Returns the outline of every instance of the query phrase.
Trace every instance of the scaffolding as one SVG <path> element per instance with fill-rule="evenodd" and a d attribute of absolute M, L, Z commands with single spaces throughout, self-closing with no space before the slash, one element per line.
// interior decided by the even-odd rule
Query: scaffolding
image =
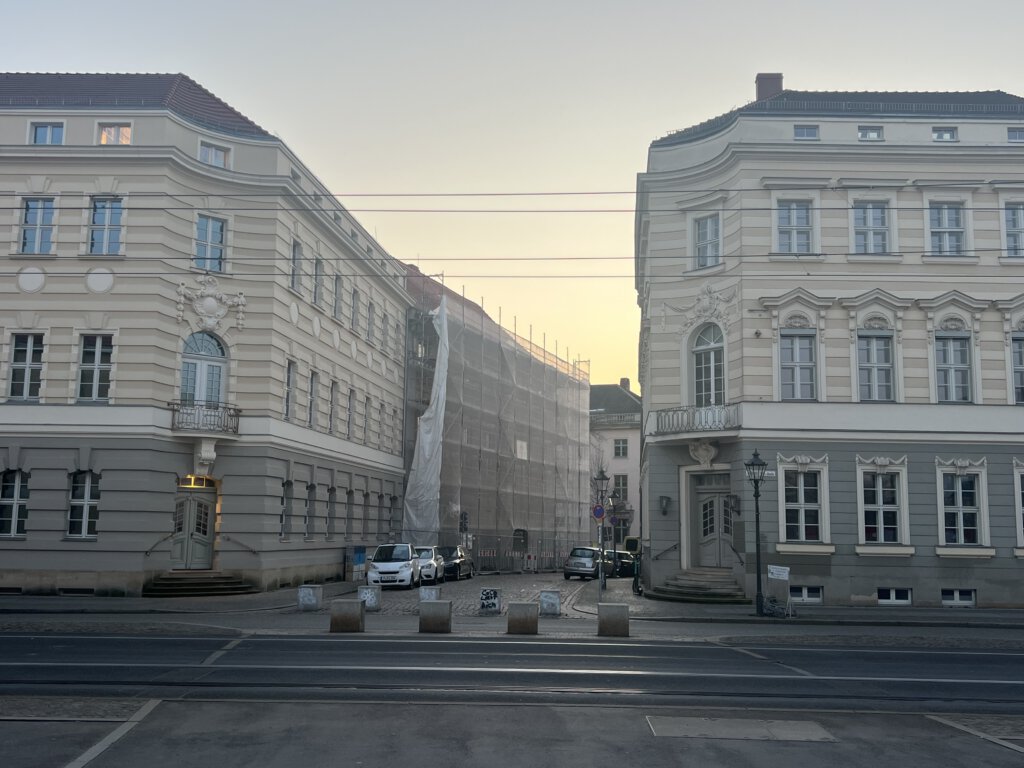
<path fill-rule="evenodd" d="M 561 357 L 556 343 L 554 351 L 492 320 L 482 308 L 411 267 L 407 286 L 416 303 L 408 316 L 406 439 L 407 470 L 414 453 L 418 420 L 429 404 L 437 360 L 438 335 L 430 315 L 446 296 L 448 353 L 443 425 L 437 530 L 417 529 L 417 510 L 406 510 L 404 535 L 419 544 L 466 545 L 480 571 L 548 570 L 559 567 L 570 546 L 591 539 L 589 512 L 589 367 L 586 361 L 567 361 Z"/>

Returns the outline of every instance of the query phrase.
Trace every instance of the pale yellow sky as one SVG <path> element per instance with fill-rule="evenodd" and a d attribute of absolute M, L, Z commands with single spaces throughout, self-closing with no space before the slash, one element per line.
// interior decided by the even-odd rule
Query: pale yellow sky
<path fill-rule="evenodd" d="M 181 0 L 175 3 L 140 2 L 99 14 L 94 5 L 66 0 L 5 6 L 5 28 L 24 32 L 8 36 L 0 55 L 3 71 L 184 72 L 267 129 L 279 134 L 394 256 L 445 277 L 446 285 L 479 302 L 506 325 L 570 356 L 590 361 L 592 383 L 636 380 L 639 316 L 632 278 L 633 237 L 632 192 L 651 140 L 751 101 L 757 71 L 783 71 L 787 88 L 814 90 L 1003 90 L 1024 95 L 1020 71 L 1003 52 L 1018 50 L 1023 10 L 1020 1 L 862 0 L 854 5 L 807 0 L 696 2 L 680 0 L 505 0 L 291 0 Z M 362 197 L 370 193 L 509 193 L 626 192 L 630 194 L 574 196 Z M 469 213 L 464 209 L 540 210 L 546 213 Z"/>

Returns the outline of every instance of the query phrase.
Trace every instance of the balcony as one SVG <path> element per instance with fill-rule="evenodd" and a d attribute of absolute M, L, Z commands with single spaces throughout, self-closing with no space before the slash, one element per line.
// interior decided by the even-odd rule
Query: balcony
<path fill-rule="evenodd" d="M 652 436 L 691 433 L 716 432 L 737 429 L 741 426 L 740 408 L 738 404 L 699 407 L 690 406 L 653 411 L 648 415 L 648 427 L 647 434 Z"/>
<path fill-rule="evenodd" d="M 176 431 L 238 435 L 240 409 L 223 403 L 196 401 L 177 401 L 168 404 L 173 413 L 172 422 L 172 429 Z"/>
<path fill-rule="evenodd" d="M 590 412 L 590 422 L 592 426 L 605 425 L 603 426 L 634 427 L 639 428 L 641 424 L 641 415 L 639 412 L 635 413 L 606 413 Z"/>

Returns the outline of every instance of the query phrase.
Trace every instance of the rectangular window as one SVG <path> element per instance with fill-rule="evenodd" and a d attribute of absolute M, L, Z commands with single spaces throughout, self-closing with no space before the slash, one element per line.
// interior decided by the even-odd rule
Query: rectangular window
<path fill-rule="evenodd" d="M 362 439 L 364 445 L 370 445 L 370 415 L 372 408 L 372 400 L 370 396 L 365 396 L 362 424 Z"/>
<path fill-rule="evenodd" d="M 1011 351 L 1012 357 L 1014 401 L 1017 404 L 1024 404 L 1024 336 L 1015 336 L 1012 340 L 1012 344 Z"/>
<path fill-rule="evenodd" d="M 39 399 L 41 386 L 41 377 L 43 365 L 44 334 L 14 334 L 12 340 L 12 351 L 10 373 L 9 396 L 10 400 L 35 401 Z"/>
<path fill-rule="evenodd" d="M 54 199 L 34 198 L 23 200 L 22 220 L 20 244 L 20 252 L 28 254 L 48 254 L 52 251 L 54 222 Z"/>
<path fill-rule="evenodd" d="M 858 127 L 858 139 L 861 141 L 880 141 L 884 140 L 883 126 L 871 126 L 863 125 Z"/>
<path fill-rule="evenodd" d="M 30 476 L 26 473 L 18 470 L 9 470 L 0 473 L 0 537 L 24 536 L 26 532 L 27 514 L 27 501 L 29 497 L 28 481 Z"/>
<path fill-rule="evenodd" d="M 352 439 L 352 432 L 355 413 L 354 411 L 355 405 L 355 390 L 350 388 L 348 392 L 346 411 L 346 439 Z"/>
<path fill-rule="evenodd" d="M 201 269 L 214 272 L 223 272 L 225 268 L 225 244 L 226 222 L 223 220 L 200 214 L 197 220 L 197 226 L 195 260 L 195 267 Z"/>
<path fill-rule="evenodd" d="M 819 125 L 799 125 L 794 125 L 794 139 L 801 140 L 815 140 L 819 139 Z"/>
<path fill-rule="evenodd" d="M 976 592 L 972 589 L 941 589 L 941 601 L 943 606 L 950 607 L 974 607 L 976 604 Z"/>
<path fill-rule="evenodd" d="M 694 247 L 696 255 L 696 268 L 702 268 L 715 265 L 720 262 L 720 231 L 719 216 L 715 215 L 704 217 L 695 220 Z"/>
<path fill-rule="evenodd" d="M 803 472 L 795 470 L 785 470 L 784 475 L 785 525 L 786 542 L 818 542 L 822 541 L 821 522 L 820 472 L 815 470 Z"/>
<path fill-rule="evenodd" d="M 929 224 L 931 255 L 963 255 L 965 251 L 965 230 L 964 207 L 962 203 L 940 203 L 932 202 L 929 207 Z"/>
<path fill-rule="evenodd" d="M 811 253 L 812 245 L 812 232 L 811 203 L 807 201 L 779 201 L 777 212 L 778 248 L 780 253 L 789 253 L 796 254 Z"/>
<path fill-rule="evenodd" d="M 912 605 L 912 590 L 908 588 L 881 587 L 877 589 L 877 601 L 879 605 Z"/>
<path fill-rule="evenodd" d="M 812 334 L 788 335 L 781 336 L 780 352 L 781 374 L 781 395 L 783 400 L 813 400 L 817 398 L 816 385 L 816 336 Z"/>
<path fill-rule="evenodd" d="M 937 400 L 941 402 L 967 403 L 972 402 L 970 343 L 970 339 L 962 336 L 936 336 L 935 343 L 936 384 Z"/>
<path fill-rule="evenodd" d="M 104 145 L 127 145 L 131 144 L 132 128 L 130 124 L 118 123 L 99 124 L 99 144 Z"/>
<path fill-rule="evenodd" d="M 31 132 L 32 144 L 39 145 L 63 145 L 64 126 L 60 123 L 33 123 L 31 126 Z"/>
<path fill-rule="evenodd" d="M 304 527 L 304 535 L 306 539 L 310 538 L 314 535 L 315 527 L 316 499 L 316 486 L 311 484 L 307 486 L 307 494 L 305 502 Z"/>
<path fill-rule="evenodd" d="M 112 360 L 113 337 L 109 335 L 82 335 L 81 340 L 81 348 L 77 400 L 82 401 L 91 401 L 106 402 L 109 397 L 110 379 Z"/>
<path fill-rule="evenodd" d="M 223 147 L 211 144 L 201 141 L 200 148 L 199 158 L 202 163 L 222 168 L 227 168 L 229 150 Z"/>
<path fill-rule="evenodd" d="M 613 476 L 613 492 L 617 494 L 616 498 L 620 502 L 624 503 L 628 501 L 628 475 L 622 474 L 617 474 Z"/>
<path fill-rule="evenodd" d="M 315 372 L 311 372 L 309 378 L 308 387 L 309 385 L 308 394 L 307 421 L 309 428 L 313 429 L 317 428 L 318 417 L 319 374 Z"/>
<path fill-rule="evenodd" d="M 295 385 L 296 365 L 294 361 L 289 360 L 287 362 L 284 386 L 284 394 L 283 411 L 285 420 L 290 420 L 293 414 Z"/>
<path fill-rule="evenodd" d="M 853 211 L 854 217 L 854 241 L 855 253 L 859 254 L 880 253 L 888 253 L 890 248 L 888 206 L 886 202 L 857 201 L 854 205 Z"/>
<path fill-rule="evenodd" d="M 316 306 L 320 306 L 323 302 L 324 296 L 324 262 L 322 258 L 317 257 L 314 261 L 314 274 L 313 297 L 313 302 Z"/>
<path fill-rule="evenodd" d="M 335 275 L 333 279 L 333 302 L 332 313 L 334 318 L 340 321 L 342 317 L 342 302 L 343 282 L 340 275 Z"/>
<path fill-rule="evenodd" d="M 870 543 L 900 543 L 900 517 L 901 513 L 900 492 L 900 477 L 898 473 L 890 472 L 862 472 L 862 492 L 864 515 L 863 541 Z"/>
<path fill-rule="evenodd" d="M 353 288 L 352 293 L 351 323 L 352 331 L 357 333 L 359 329 L 360 299 L 359 289 Z"/>
<path fill-rule="evenodd" d="M 390 319 L 387 313 L 383 313 L 381 325 L 381 339 L 380 346 L 382 350 L 387 351 L 389 340 L 389 331 Z"/>
<path fill-rule="evenodd" d="M 981 543 L 980 532 L 981 502 L 980 497 L 980 475 L 976 473 L 959 474 L 952 472 L 942 472 L 944 544 L 949 545 L 977 545 Z"/>
<path fill-rule="evenodd" d="M 327 431 L 333 435 L 337 427 L 337 407 L 338 385 L 338 381 L 331 381 L 329 391 L 328 418 Z"/>
<path fill-rule="evenodd" d="M 1005 217 L 1007 248 L 1006 256 L 1013 257 L 1024 257 L 1024 203 L 1014 203 L 1006 205 L 1005 212 Z"/>
<path fill-rule="evenodd" d="M 1024 127 L 1011 127 L 1007 129 L 1007 137 L 1009 142 L 1024 142 Z"/>
<path fill-rule="evenodd" d="M 88 253 L 93 254 L 104 254 L 111 255 L 120 253 L 122 238 L 122 200 L 115 198 L 93 198 L 89 232 L 89 240 Z"/>
<path fill-rule="evenodd" d="M 823 601 L 823 588 L 819 586 L 790 585 L 790 600 L 793 603 L 810 604 L 821 604 Z"/>
<path fill-rule="evenodd" d="M 613 444 L 614 458 L 628 458 L 628 438 L 615 438 Z"/>
<path fill-rule="evenodd" d="M 290 284 L 292 289 L 296 291 L 301 291 L 302 265 L 303 256 L 301 243 L 297 240 L 293 240 L 290 265 Z"/>
<path fill-rule="evenodd" d="M 367 305 L 367 324 L 366 335 L 367 341 L 372 343 L 374 340 L 376 321 L 375 314 L 376 310 L 374 301 L 369 301 Z"/>
<path fill-rule="evenodd" d="M 68 537 L 85 538 L 96 537 L 98 520 L 100 493 L 100 475 L 87 471 L 74 472 L 71 478 L 71 485 L 67 532 Z"/>
<path fill-rule="evenodd" d="M 958 140 L 958 130 L 956 127 L 942 126 L 932 128 L 932 140 L 938 142 L 954 142 Z"/>
<path fill-rule="evenodd" d="M 879 401 L 890 402 L 894 400 L 894 367 L 893 340 L 891 336 L 859 335 L 858 340 L 858 373 L 859 397 L 861 401 Z"/>

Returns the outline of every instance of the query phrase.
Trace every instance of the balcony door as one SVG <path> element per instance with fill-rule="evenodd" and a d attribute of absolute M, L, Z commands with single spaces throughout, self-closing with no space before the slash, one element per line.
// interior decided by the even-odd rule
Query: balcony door
<path fill-rule="evenodd" d="M 190 406 L 197 405 L 215 408 L 219 407 L 224 399 L 223 383 L 226 366 L 226 357 L 223 346 L 214 336 L 204 333 L 194 333 L 186 340 L 182 360 L 181 383 L 181 404 Z"/>
<path fill-rule="evenodd" d="M 171 542 L 171 560 L 173 569 L 182 569 L 207 570 L 212 567 L 214 526 L 215 521 L 217 496 L 215 490 L 180 488 L 176 498 L 173 520 L 174 527 Z"/>

